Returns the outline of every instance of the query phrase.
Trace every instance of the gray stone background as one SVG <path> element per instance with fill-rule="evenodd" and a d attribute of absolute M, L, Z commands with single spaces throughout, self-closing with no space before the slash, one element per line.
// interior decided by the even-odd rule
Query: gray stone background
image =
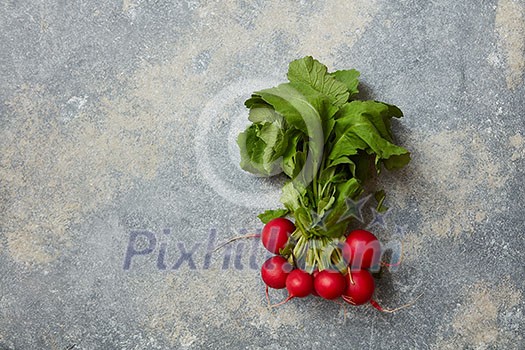
<path fill-rule="evenodd" d="M 524 206 L 525 28 L 525 2 L 513 0 L 471 1 L 372 0 L 334 1 L 123 1 L 3 1 L 0 5 L 0 208 L 0 349 L 129 349 L 204 348 L 295 349 L 299 348 L 392 349 L 524 349 Z M 333 70 L 354 67 L 362 72 L 362 96 L 400 105 L 406 116 L 393 126 L 399 143 L 413 151 L 413 161 L 405 170 L 382 174 L 379 185 L 386 189 L 391 210 L 384 226 L 374 228 L 382 241 L 401 240 L 404 246 L 404 264 L 379 279 L 376 297 L 385 307 L 399 306 L 424 293 L 414 306 L 394 314 L 383 314 L 368 306 L 348 308 L 346 318 L 340 305 L 312 298 L 296 300 L 269 312 L 257 268 L 265 259 L 264 251 L 247 240 L 229 247 L 244 254 L 223 270 L 226 249 L 213 254 L 205 267 L 210 232 L 216 232 L 216 241 L 262 228 L 255 215 L 265 209 L 277 207 L 281 178 L 266 180 L 253 177 L 239 170 L 234 136 L 247 122 L 242 102 L 255 89 L 269 87 L 285 79 L 288 61 L 311 54 Z M 132 231 L 149 230 L 157 242 L 139 236 L 135 249 L 155 248 L 150 254 L 133 257 L 128 271 L 122 268 Z M 172 269 L 184 252 L 193 250 L 194 270 L 187 261 Z M 157 268 L 159 252 L 165 249 L 166 270 Z M 284 299 L 284 291 L 273 291 L 273 302 Z"/>

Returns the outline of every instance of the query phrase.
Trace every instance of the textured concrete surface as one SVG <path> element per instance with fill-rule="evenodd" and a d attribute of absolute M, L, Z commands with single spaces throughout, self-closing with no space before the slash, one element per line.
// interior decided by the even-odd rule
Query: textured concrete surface
<path fill-rule="evenodd" d="M 77 1 L 4 1 L 0 6 L 0 349 L 98 349 L 239 348 L 292 349 L 300 348 L 393 349 L 525 349 L 524 282 L 525 127 L 525 2 L 517 0 L 481 1 L 269 1 L 156 1 L 126 0 L 101 2 Z M 208 256 L 207 247 L 243 231 L 253 232 L 262 227 L 255 214 L 278 205 L 280 179 L 261 180 L 240 171 L 234 137 L 247 121 L 242 102 L 256 88 L 269 87 L 284 79 L 288 61 L 310 54 L 335 69 L 355 67 L 362 72 L 364 96 L 400 105 L 407 117 L 394 125 L 398 141 L 413 152 L 413 161 L 407 169 L 381 177 L 391 210 L 378 234 L 383 241 L 403 240 L 405 263 L 379 280 L 377 297 L 387 308 L 401 305 L 424 293 L 414 306 L 396 314 L 382 314 L 370 307 L 348 308 L 346 320 L 339 305 L 311 298 L 295 301 L 268 312 L 258 270 L 266 254 L 249 240 Z M 133 256 L 125 266 L 128 248 L 144 254 Z M 283 299 L 283 292 L 272 292 L 274 302 Z"/>

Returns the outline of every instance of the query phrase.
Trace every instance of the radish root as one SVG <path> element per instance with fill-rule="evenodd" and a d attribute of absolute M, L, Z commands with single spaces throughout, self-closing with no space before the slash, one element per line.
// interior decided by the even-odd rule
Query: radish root
<path fill-rule="evenodd" d="M 280 306 L 286 303 L 294 297 L 292 296 L 288 296 L 285 300 L 276 304 L 269 306 L 272 308 Z"/>
<path fill-rule="evenodd" d="M 380 306 L 378 302 L 372 299 L 371 301 L 370 299 L 370 303 L 373 307 L 382 312 L 389 313 L 393 313 L 411 306 L 415 304 L 416 302 L 423 294 L 420 294 L 420 295 L 410 302 L 406 304 L 396 308 L 392 309 L 387 309 Z"/>
<path fill-rule="evenodd" d="M 237 240 L 249 238 L 258 238 L 262 236 L 259 234 L 249 234 L 247 235 L 246 235 L 234 237 L 223 243 L 217 246 L 213 251 L 214 252 L 225 246 Z"/>
<path fill-rule="evenodd" d="M 353 299 L 350 297 L 343 295 L 342 294 L 342 299 L 346 302 L 350 304 L 355 306 L 356 305 Z"/>

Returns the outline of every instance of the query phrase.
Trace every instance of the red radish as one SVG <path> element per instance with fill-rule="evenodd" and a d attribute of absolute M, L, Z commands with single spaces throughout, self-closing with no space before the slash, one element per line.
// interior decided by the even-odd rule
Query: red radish
<path fill-rule="evenodd" d="M 381 246 L 375 235 L 365 230 L 353 230 L 347 237 L 343 249 L 343 259 L 348 263 L 352 270 L 356 270 L 372 268 L 376 268 L 379 266 L 381 254 Z"/>
<path fill-rule="evenodd" d="M 261 276 L 265 284 L 270 287 L 276 289 L 282 289 L 286 287 L 286 281 L 289 274 L 292 270 L 292 266 L 288 262 L 286 259 L 281 256 L 274 256 L 264 262 L 261 268 Z"/>
<path fill-rule="evenodd" d="M 295 231 L 295 226 L 290 220 L 283 218 L 277 218 L 269 221 L 264 227 L 261 236 L 261 240 L 265 248 L 269 251 L 275 254 L 278 254 L 280 249 L 284 248 L 284 247 L 288 241 L 289 236 Z"/>
<path fill-rule="evenodd" d="M 346 288 L 346 280 L 345 276 L 336 271 L 324 270 L 318 273 L 314 278 L 314 289 L 318 295 L 325 299 L 331 300 L 340 297 Z"/>
<path fill-rule="evenodd" d="M 304 271 L 299 269 L 294 269 L 288 276 L 286 280 L 286 287 L 289 293 L 290 297 L 297 297 L 301 298 L 309 295 L 313 289 L 313 276 Z"/>
<path fill-rule="evenodd" d="M 295 297 L 302 298 L 308 296 L 312 291 L 314 287 L 313 284 L 314 284 L 312 275 L 311 275 L 304 271 L 299 269 L 294 269 L 288 276 L 286 280 L 286 287 L 290 295 L 283 301 L 272 306 L 275 307 L 283 304 Z"/>
<path fill-rule="evenodd" d="M 366 303 L 370 301 L 373 295 L 375 287 L 375 283 L 373 278 L 369 271 L 365 270 L 359 270 L 355 271 L 351 271 L 347 276 L 347 286 L 342 296 L 343 300 L 353 305 L 361 305 Z"/>

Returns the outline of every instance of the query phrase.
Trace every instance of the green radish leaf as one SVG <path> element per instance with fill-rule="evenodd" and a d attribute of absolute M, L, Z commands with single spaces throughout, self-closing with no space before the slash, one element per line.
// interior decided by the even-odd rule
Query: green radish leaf
<path fill-rule="evenodd" d="M 286 137 L 288 141 L 286 150 L 283 152 L 282 168 L 284 172 L 288 177 L 293 178 L 298 172 L 304 162 L 299 166 L 296 161 L 296 156 L 298 151 L 299 143 L 304 140 L 305 136 L 302 132 L 297 129 L 289 129 L 286 134 Z M 295 171 L 296 167 L 299 170 Z"/>
<path fill-rule="evenodd" d="M 240 165 L 242 169 L 255 174 L 263 175 L 267 175 L 265 168 L 263 164 L 264 149 L 267 145 L 257 136 L 262 125 L 258 124 L 251 124 L 244 132 L 240 133 L 237 139 L 237 143 L 240 149 L 241 159 Z"/>
<path fill-rule="evenodd" d="M 383 123 L 378 120 L 381 118 L 378 108 L 386 108 L 383 110 L 388 111 L 387 106 L 379 107 L 379 103 L 360 103 L 363 101 L 354 101 L 345 105 L 339 112 L 339 116 L 336 121 L 335 130 L 339 138 L 336 142 L 330 156 L 332 160 L 344 155 L 351 155 L 356 154 L 356 150 L 363 149 L 375 153 L 379 159 L 387 159 L 393 156 L 399 156 L 409 154 L 407 150 L 390 142 L 387 138 L 389 138 Z M 374 123 L 374 121 L 379 123 L 379 130 Z M 373 114 L 380 118 L 372 118 Z M 384 129 L 382 135 L 380 128 Z"/>
<path fill-rule="evenodd" d="M 325 137 L 323 129 L 323 119 L 327 119 L 336 113 L 337 109 L 331 106 L 326 102 L 325 98 L 304 84 L 282 84 L 274 88 L 260 91 L 256 93 L 273 106 L 278 113 L 282 115 L 288 124 L 300 130 L 308 136 L 308 151 L 304 165 L 299 173 L 296 173 L 297 169 L 297 162 L 302 159 L 296 157 L 294 169 L 294 177 L 299 174 L 301 180 L 305 186 L 310 183 L 317 173 L 323 154 Z"/>
<path fill-rule="evenodd" d="M 329 214 L 325 223 L 327 227 L 335 227 L 343 221 L 347 221 L 345 225 L 339 225 L 339 231 L 341 226 L 345 228 L 348 223 L 349 218 L 345 218 L 345 213 L 346 215 L 348 209 L 347 204 L 347 200 L 351 199 L 355 199 L 361 194 L 363 190 L 358 180 L 354 178 L 352 178 L 347 181 L 336 185 L 337 191 L 336 202 Z M 344 232 L 342 232 L 338 235 L 338 229 L 331 233 L 336 237 L 340 237 Z"/>
<path fill-rule="evenodd" d="M 338 114 L 337 122 L 339 127 L 345 129 L 351 126 L 363 117 L 369 121 L 383 138 L 389 138 L 390 136 L 382 116 L 388 116 L 388 112 L 389 110 L 387 105 L 376 101 L 352 101 L 343 107 Z"/>
<path fill-rule="evenodd" d="M 346 207 L 346 200 L 349 198 L 354 198 L 362 192 L 362 188 L 358 180 L 354 178 L 350 179 L 344 183 L 338 185 L 337 187 L 338 191 L 338 195 L 337 200 L 338 204 L 342 204 L 342 202 L 344 202 Z"/>
<path fill-rule="evenodd" d="M 406 152 L 408 153 L 397 155 L 393 155 L 387 159 L 383 160 L 383 163 L 388 170 L 400 169 L 409 163 L 411 159 L 410 154 L 410 153 Z"/>
<path fill-rule="evenodd" d="M 318 183 L 325 184 L 329 182 L 330 182 L 330 180 L 334 178 L 336 169 L 335 167 L 328 167 L 324 169 L 323 169 L 319 177 Z"/>
<path fill-rule="evenodd" d="M 330 196 L 322 198 L 318 203 L 318 205 L 317 212 L 318 216 L 322 218 L 327 210 L 330 210 L 336 199 L 335 196 Z"/>
<path fill-rule="evenodd" d="M 301 206 L 301 199 L 302 193 L 294 186 L 294 182 L 290 181 L 284 185 L 282 190 L 281 201 L 290 212 L 294 212 L 298 210 Z"/>
<path fill-rule="evenodd" d="M 283 117 L 276 112 L 270 105 L 266 104 L 254 104 L 250 109 L 248 118 L 251 122 L 256 123 L 261 123 L 268 122 L 272 123 L 274 122 L 278 122 L 282 125 L 283 121 Z"/>
<path fill-rule="evenodd" d="M 345 84 L 337 80 L 327 72 L 327 67 L 310 56 L 305 57 L 291 62 L 289 66 L 288 75 L 288 79 L 292 82 L 304 83 L 307 84 L 330 99 L 334 105 L 339 106 L 348 101 L 349 93 Z"/>
<path fill-rule="evenodd" d="M 394 117 L 398 118 L 402 117 L 402 112 L 395 106 L 376 101 L 352 101 L 344 106 L 338 114 L 338 124 L 344 128 L 355 121 L 352 115 L 363 115 L 370 121 L 377 130 L 381 136 L 391 142 L 392 142 L 391 124 L 390 119 Z"/>
<path fill-rule="evenodd" d="M 332 73 L 331 74 L 335 79 L 343 83 L 346 87 L 349 92 L 350 96 L 351 97 L 359 92 L 358 88 L 359 81 L 358 79 L 360 75 L 358 71 L 354 69 L 348 70 L 339 70 Z"/>
<path fill-rule="evenodd" d="M 257 93 L 263 100 L 269 104 L 292 126 L 300 130 L 307 135 L 312 137 L 322 123 L 322 120 L 327 120 L 333 117 L 339 109 L 331 104 L 327 98 L 304 83 L 285 83 L 273 88 L 262 90 Z"/>
<path fill-rule="evenodd" d="M 376 209 L 377 212 L 382 213 L 386 212 L 388 209 L 389 208 L 384 205 L 384 201 L 386 197 L 386 194 L 384 190 L 383 189 L 378 191 L 377 190 L 374 194 L 374 197 L 378 203 Z"/>
<path fill-rule="evenodd" d="M 255 94 L 252 94 L 250 98 L 245 101 L 244 103 L 247 108 L 251 108 L 255 105 L 268 105 L 260 96 L 254 93 Z"/>
<path fill-rule="evenodd" d="M 258 215 L 258 218 L 265 224 L 274 219 L 279 218 L 286 216 L 289 212 L 289 210 L 287 209 L 277 209 L 273 210 L 267 210 L 264 212 Z"/>
<path fill-rule="evenodd" d="M 336 141 L 329 155 L 329 159 L 334 161 L 346 157 L 358 154 L 359 150 L 366 150 L 368 147 L 367 143 L 354 133 L 344 131 L 340 136 L 336 136 Z M 337 123 L 336 128 L 337 130 Z"/>
<path fill-rule="evenodd" d="M 237 141 L 241 154 L 241 168 L 252 173 L 265 176 L 271 176 L 282 172 L 281 163 L 281 158 L 286 150 L 288 141 L 283 130 L 280 126 L 281 121 L 276 121 L 272 123 L 255 123 L 249 126 L 244 133 L 239 134 Z"/>
<path fill-rule="evenodd" d="M 353 177 L 354 176 L 355 178 L 356 165 L 349 157 L 345 156 L 342 156 L 330 162 L 329 165 L 330 168 L 334 167 L 334 168 L 338 165 L 343 164 L 347 164 L 350 171 Z"/>

